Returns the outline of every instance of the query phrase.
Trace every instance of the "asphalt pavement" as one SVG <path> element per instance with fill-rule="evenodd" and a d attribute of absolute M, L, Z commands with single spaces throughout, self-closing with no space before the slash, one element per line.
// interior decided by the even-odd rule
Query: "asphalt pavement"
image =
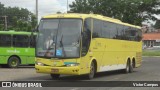
<path fill-rule="evenodd" d="M 125 74 L 121 71 L 117 71 L 105 72 L 96 74 L 96 77 L 89 81 L 160 81 L 160 57 L 143 57 L 142 63 L 141 67 L 134 69 L 134 71 L 133 73 Z M 51 75 L 46 74 L 36 73 L 34 67 L 35 66 L 20 66 L 20 67 L 15 69 L 5 68 L 0 68 L 0 81 L 31 81 L 29 80 L 36 81 L 42 80 L 47 81 L 64 81 L 73 80 L 84 81 L 88 81 L 85 75 L 81 76 L 70 76 L 62 75 L 59 80 L 54 80 L 49 76 Z M 51 89 L 58 90 L 95 90 L 152 90 L 160 90 L 160 88 L 144 88 L 128 87 L 122 88 L 124 87 L 67 87 L 69 88 L 64 87 L 58 88 L 59 87 L 55 87 Z M 43 89 L 45 88 L 41 88 L 39 90 Z M 46 88 L 48 90 L 49 88 L 48 89 Z"/>

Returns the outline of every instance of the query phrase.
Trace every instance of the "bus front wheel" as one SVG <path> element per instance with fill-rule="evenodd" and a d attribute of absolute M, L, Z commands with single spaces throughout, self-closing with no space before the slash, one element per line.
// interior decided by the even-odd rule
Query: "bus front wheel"
<path fill-rule="evenodd" d="M 60 74 L 51 74 L 49 75 L 53 78 L 51 79 L 58 79 L 60 76 Z"/>
<path fill-rule="evenodd" d="M 17 68 L 19 66 L 20 62 L 19 58 L 18 58 L 14 56 L 13 56 L 9 58 L 8 63 L 8 67 L 13 68 Z"/>
<path fill-rule="evenodd" d="M 95 74 L 95 69 L 96 71 L 94 62 L 92 62 L 90 66 L 90 71 L 88 75 L 88 79 L 92 79 L 93 78 Z"/>

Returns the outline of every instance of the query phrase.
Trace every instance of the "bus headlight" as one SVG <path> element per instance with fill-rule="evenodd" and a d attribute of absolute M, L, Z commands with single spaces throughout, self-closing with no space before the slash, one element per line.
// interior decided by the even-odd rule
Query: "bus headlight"
<path fill-rule="evenodd" d="M 69 64 L 65 65 L 68 67 L 73 66 L 78 66 L 80 64 L 78 63 L 71 63 L 73 64 Z"/>
<path fill-rule="evenodd" d="M 36 62 L 36 65 L 43 66 L 44 66 L 44 64 L 40 62 Z"/>

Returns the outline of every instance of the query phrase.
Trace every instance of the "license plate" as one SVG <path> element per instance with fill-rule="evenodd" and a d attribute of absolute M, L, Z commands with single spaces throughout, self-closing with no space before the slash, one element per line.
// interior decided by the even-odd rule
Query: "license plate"
<path fill-rule="evenodd" d="M 59 72 L 59 70 L 57 69 L 51 69 L 51 72 L 56 73 L 54 72 Z"/>

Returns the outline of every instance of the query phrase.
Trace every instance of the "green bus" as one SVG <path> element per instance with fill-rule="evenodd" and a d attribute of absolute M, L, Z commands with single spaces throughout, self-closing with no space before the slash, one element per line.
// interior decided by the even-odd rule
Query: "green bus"
<path fill-rule="evenodd" d="M 6 66 L 11 68 L 15 68 L 19 66 L 20 65 L 27 65 L 34 64 L 35 62 L 35 47 L 36 33 L 27 32 L 21 31 L 0 31 L 0 65 L 2 66 Z"/>

